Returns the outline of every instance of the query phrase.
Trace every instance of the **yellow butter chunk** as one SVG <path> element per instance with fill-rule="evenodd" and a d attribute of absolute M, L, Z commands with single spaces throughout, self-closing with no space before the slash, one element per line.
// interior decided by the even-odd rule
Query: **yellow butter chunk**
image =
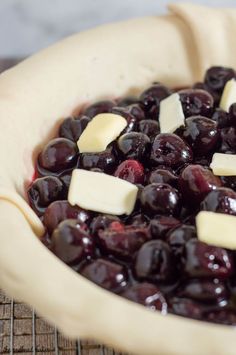
<path fill-rule="evenodd" d="M 230 79 L 226 84 L 223 91 L 222 97 L 220 103 L 220 108 L 228 112 L 230 107 L 233 103 L 236 103 L 236 80 L 234 79 Z"/>
<path fill-rule="evenodd" d="M 103 213 L 118 215 L 126 214 L 129 215 L 133 211 L 137 196 L 138 188 L 134 185 L 124 180 L 102 173 L 88 171 L 80 169 L 75 169 L 72 174 L 72 177 L 69 189 L 68 200 L 71 205 L 77 205 L 85 209 Z"/>
<path fill-rule="evenodd" d="M 160 129 L 161 133 L 172 133 L 178 128 L 185 125 L 185 118 L 182 107 L 179 94 L 175 93 L 160 102 L 160 116 L 159 114 Z"/>
<path fill-rule="evenodd" d="M 197 216 L 196 219 L 197 235 L 199 240 L 208 244 L 229 249 L 236 250 L 236 217 L 229 215 L 221 213 L 217 213 L 205 211 L 201 211 Z"/>
<path fill-rule="evenodd" d="M 213 171 L 214 175 L 221 176 L 236 176 L 236 156 L 235 154 L 231 154 L 215 153 L 213 156 L 212 161 L 210 165 L 210 167 Z"/>
<path fill-rule="evenodd" d="M 117 138 L 127 125 L 127 122 L 125 118 L 119 115 L 110 113 L 103 113 L 95 116 L 87 126 L 81 135 L 77 143 L 80 153 L 99 152 L 104 151 L 111 142 Z"/>

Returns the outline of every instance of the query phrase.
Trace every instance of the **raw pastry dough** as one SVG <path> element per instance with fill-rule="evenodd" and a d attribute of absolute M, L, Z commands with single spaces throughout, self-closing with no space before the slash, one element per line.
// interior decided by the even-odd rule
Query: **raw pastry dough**
<path fill-rule="evenodd" d="M 43 229 L 41 222 L 34 214 L 24 200 L 24 188 L 32 179 L 34 172 L 34 163 L 39 150 L 53 135 L 58 125 L 58 120 L 70 114 L 82 105 L 107 97 L 118 97 L 132 93 L 138 94 L 152 82 L 158 80 L 174 87 L 183 87 L 201 79 L 205 70 L 212 65 L 224 65 L 236 68 L 236 9 L 211 9 L 206 7 L 188 4 L 170 5 L 171 14 L 160 17 L 155 16 L 131 20 L 126 22 L 108 25 L 73 36 L 37 54 L 0 76 L 0 164 L 0 285 L 11 295 L 32 305 L 38 312 L 70 337 L 92 337 L 97 340 L 133 353 L 143 354 L 197 354 L 235 354 L 235 328 L 210 324 L 170 315 L 164 317 L 147 309 L 99 288 L 71 270 L 45 248 L 36 237 L 42 235 Z"/>

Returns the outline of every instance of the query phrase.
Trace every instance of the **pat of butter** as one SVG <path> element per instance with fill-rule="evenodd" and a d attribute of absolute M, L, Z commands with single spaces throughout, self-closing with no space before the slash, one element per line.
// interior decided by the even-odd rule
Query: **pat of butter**
<path fill-rule="evenodd" d="M 220 108 L 228 112 L 230 107 L 233 103 L 236 103 L 236 80 L 234 79 L 230 79 L 226 84 L 223 91 L 222 97 L 220 103 Z"/>
<path fill-rule="evenodd" d="M 80 153 L 103 152 L 111 142 L 117 138 L 127 125 L 127 122 L 125 118 L 119 115 L 110 113 L 103 113 L 95 116 L 89 123 L 81 135 L 77 143 Z"/>
<path fill-rule="evenodd" d="M 77 205 L 85 209 L 103 213 L 118 215 L 126 214 L 129 215 L 133 211 L 137 196 L 138 188 L 134 185 L 124 180 L 102 173 L 88 171 L 80 169 L 75 169 L 72 174 L 72 177 L 69 189 L 68 200 L 71 205 Z"/>
<path fill-rule="evenodd" d="M 236 248 L 236 217 L 230 215 L 205 211 L 198 212 L 196 219 L 197 235 L 199 240 L 205 243 L 219 247 L 235 250 Z"/>
<path fill-rule="evenodd" d="M 236 156 L 235 154 L 231 154 L 215 153 L 213 156 L 212 161 L 210 165 L 210 167 L 213 171 L 214 175 L 219 176 L 236 176 Z"/>
<path fill-rule="evenodd" d="M 185 125 L 185 118 L 182 107 L 179 94 L 175 93 L 160 102 L 160 116 L 159 114 L 160 132 L 163 133 L 172 133 L 178 128 Z"/>

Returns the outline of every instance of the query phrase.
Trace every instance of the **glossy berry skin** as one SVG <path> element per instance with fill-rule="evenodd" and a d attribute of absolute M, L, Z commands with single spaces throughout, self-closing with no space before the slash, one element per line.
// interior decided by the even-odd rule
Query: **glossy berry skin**
<path fill-rule="evenodd" d="M 213 174 L 209 169 L 205 168 L 200 165 L 188 165 L 182 172 L 180 176 L 179 183 L 180 190 L 182 194 L 184 201 L 190 206 L 198 206 L 201 201 L 205 198 L 208 193 L 218 187 L 222 187 L 222 183 L 219 177 L 213 175 Z"/>
<path fill-rule="evenodd" d="M 145 187 L 141 193 L 141 197 L 140 198 L 143 211 L 149 215 L 153 215 L 158 214 L 169 216 L 169 215 L 178 216 L 181 206 L 181 199 L 180 195 L 176 189 L 167 184 L 163 184 L 153 183 Z"/>
<path fill-rule="evenodd" d="M 196 230 L 196 228 L 190 225 L 187 225 L 183 224 L 178 226 L 167 234 L 166 240 L 168 243 L 173 253 L 178 260 L 184 256 L 185 250 L 185 246 L 186 244 L 189 240 L 197 237 Z"/>
<path fill-rule="evenodd" d="M 112 108 L 115 106 L 115 102 L 114 101 L 106 100 L 102 100 L 104 101 L 99 101 L 89 106 L 83 111 L 83 115 L 87 116 L 91 118 L 92 118 L 101 113 L 107 113 L 111 112 Z"/>
<path fill-rule="evenodd" d="M 87 116 L 83 116 L 78 118 L 70 117 L 65 119 L 61 125 L 59 129 L 59 136 L 68 139 L 72 140 L 73 142 L 77 142 L 90 120 Z"/>
<path fill-rule="evenodd" d="M 117 216 L 109 215 L 99 215 L 101 216 L 94 217 L 90 225 L 91 234 L 94 236 L 98 236 L 98 232 L 101 230 L 103 230 L 109 227 L 109 225 L 113 222 L 120 222 L 120 220 Z"/>
<path fill-rule="evenodd" d="M 140 102 L 144 108 L 144 109 L 146 113 L 146 118 L 148 119 L 152 119 L 156 120 L 158 119 L 160 103 L 164 98 L 168 97 L 171 93 L 171 91 L 166 87 L 160 83 L 155 83 L 150 87 L 143 92 L 140 96 Z"/>
<path fill-rule="evenodd" d="M 127 126 L 124 130 L 123 133 L 128 133 L 134 131 L 136 131 L 138 126 L 138 122 L 144 119 L 145 119 L 145 114 L 143 110 L 138 103 L 123 107 L 115 107 L 112 109 L 112 113 L 120 115 L 124 117 L 127 121 Z"/>
<path fill-rule="evenodd" d="M 175 175 L 170 171 L 166 169 L 162 169 L 158 168 L 151 172 L 148 178 L 148 184 L 157 183 L 163 183 L 171 185 L 173 187 L 177 187 L 178 183 L 178 177 Z"/>
<path fill-rule="evenodd" d="M 107 148 L 105 151 L 97 153 L 84 153 L 80 154 L 77 165 L 78 167 L 79 168 L 87 170 L 92 170 L 96 168 L 101 169 L 101 171 L 107 173 L 111 173 L 114 169 L 116 165 L 117 161 L 113 152 L 111 148 Z"/>
<path fill-rule="evenodd" d="M 188 143 L 191 147 L 195 155 L 203 155 L 208 153 L 213 150 L 216 146 L 219 140 L 219 134 L 216 122 L 208 118 L 201 116 L 194 116 L 186 119 L 185 123 L 186 125 L 183 133 L 183 137 Z"/>
<path fill-rule="evenodd" d="M 132 133 L 127 133 L 123 135 L 118 139 L 117 146 L 118 152 L 120 156 L 126 159 L 132 159 L 142 161 L 145 159 L 149 150 L 150 144 L 150 139 L 145 134 L 136 132 L 130 132 Z"/>
<path fill-rule="evenodd" d="M 151 151 L 150 160 L 151 164 L 155 166 L 161 165 L 165 165 L 174 168 L 183 165 L 192 161 L 193 157 L 192 151 L 188 144 L 183 141 L 180 137 L 174 134 L 167 134 L 162 133 L 162 134 L 157 135 L 153 143 Z"/>
<path fill-rule="evenodd" d="M 78 150 L 76 144 L 70 140 L 65 138 L 57 138 L 50 141 L 44 148 L 40 154 L 38 160 L 39 164 L 42 168 L 53 172 L 57 172 L 65 170 L 70 168 L 74 166 L 76 162 L 77 158 Z"/>
<path fill-rule="evenodd" d="M 232 215 L 236 215 L 236 192 L 231 189 L 223 187 L 214 190 L 209 193 L 202 202 L 201 205 L 201 209 L 203 210 L 210 211 L 218 213 L 223 213 Z"/>
<path fill-rule="evenodd" d="M 229 110 L 229 114 L 230 120 L 232 126 L 236 127 L 236 103 L 234 103 L 230 106 Z"/>
<path fill-rule="evenodd" d="M 164 296 L 160 290 L 154 285 L 146 282 L 142 282 L 144 283 L 138 283 L 128 288 L 120 295 L 130 300 L 143 305 L 146 307 L 151 309 L 160 311 L 162 314 L 166 314 L 167 312 L 168 307 L 167 302 Z"/>
<path fill-rule="evenodd" d="M 217 310 L 208 312 L 206 315 L 206 320 L 211 322 L 223 324 L 228 325 L 236 325 L 236 314 L 235 310 L 225 309 L 219 309 Z"/>
<path fill-rule="evenodd" d="M 216 122 L 218 128 L 223 128 L 231 126 L 232 121 L 231 120 L 230 115 L 225 111 L 217 107 L 211 118 L 212 120 Z"/>
<path fill-rule="evenodd" d="M 187 298 L 182 298 L 174 297 L 169 300 L 169 310 L 175 314 L 180 315 L 186 317 L 197 319 L 202 319 L 204 315 L 204 308 L 202 304 L 195 301 Z"/>
<path fill-rule="evenodd" d="M 236 128 L 234 127 L 227 127 L 229 128 L 225 128 L 221 129 L 220 135 L 221 137 L 221 145 L 219 149 L 219 151 L 223 153 L 234 154 L 236 153 Z"/>
<path fill-rule="evenodd" d="M 126 271 L 124 267 L 116 263 L 101 258 L 91 262 L 83 268 L 80 272 L 86 278 L 100 286 L 108 290 L 118 293 L 122 292 L 126 288 L 128 280 Z"/>
<path fill-rule="evenodd" d="M 194 278 L 208 277 L 217 278 L 223 279 L 228 277 L 232 274 L 234 265 L 233 264 L 233 258 L 229 252 L 222 248 L 211 246 L 201 242 L 195 239 L 192 239 L 187 242 L 185 247 L 186 253 L 186 260 L 184 266 L 184 270 L 187 276 Z"/>
<path fill-rule="evenodd" d="M 205 75 L 204 82 L 210 90 L 219 94 L 222 94 L 225 84 L 231 79 L 235 77 L 235 72 L 233 69 L 225 67 L 215 66 L 207 70 L 206 74 Z"/>
<path fill-rule="evenodd" d="M 175 218 L 167 216 L 155 216 L 155 218 L 150 221 L 149 228 L 150 234 L 153 239 L 165 239 L 167 233 L 171 230 L 175 228 L 181 224 L 181 222 Z"/>
<path fill-rule="evenodd" d="M 180 289 L 181 290 L 177 291 L 178 295 L 182 297 L 186 297 L 191 299 L 206 303 L 216 302 L 217 300 L 227 298 L 228 294 L 226 287 L 224 283 L 218 279 L 212 279 L 214 280 L 209 279 L 203 280 L 205 279 L 196 279 L 194 280 L 190 280 L 185 283 Z"/>
<path fill-rule="evenodd" d="M 143 226 L 124 226 L 118 222 L 114 222 L 109 225 L 109 227 L 105 229 L 98 232 L 99 238 L 98 242 L 102 249 L 108 253 L 123 258 L 128 259 L 132 259 L 137 251 L 146 241 L 150 239 L 147 228 Z"/>
<path fill-rule="evenodd" d="M 135 271 L 136 275 L 139 279 L 148 281 L 156 283 L 157 282 L 165 282 L 170 281 L 173 277 L 174 273 L 173 268 L 173 263 L 171 251 L 168 245 L 164 241 L 160 240 L 153 240 L 144 244 L 140 249 L 137 255 L 135 265 Z"/>
<path fill-rule="evenodd" d="M 65 194 L 65 190 L 64 185 L 60 179 L 56 177 L 52 176 L 47 176 L 49 177 L 44 177 L 36 179 L 29 187 L 27 191 L 29 202 L 31 206 L 37 214 L 37 215 L 41 216 L 44 212 L 47 206 L 52 202 L 59 199 L 63 199 Z"/>
<path fill-rule="evenodd" d="M 224 187 L 227 187 L 233 190 L 236 190 L 236 176 L 222 176 L 221 179 L 222 182 Z"/>
<path fill-rule="evenodd" d="M 157 134 L 158 135 L 160 132 L 159 124 L 158 121 L 150 119 L 147 119 L 140 121 L 138 125 L 138 131 L 147 135 L 150 139 L 152 142 L 155 138 Z"/>
<path fill-rule="evenodd" d="M 136 213 L 138 214 L 131 215 L 128 219 L 129 225 L 138 226 L 146 226 L 144 227 L 148 226 L 149 222 L 150 222 L 150 218 L 145 215 L 146 214 L 140 213 Z"/>
<path fill-rule="evenodd" d="M 204 90 L 198 89 L 185 89 L 178 92 L 180 96 L 180 99 L 185 117 L 186 118 L 192 116 L 198 115 L 202 115 L 208 117 L 210 117 L 212 113 L 213 109 L 214 102 L 213 98 L 210 93 Z"/>
<path fill-rule="evenodd" d="M 76 220 L 72 219 L 68 219 L 60 223 L 53 233 L 51 238 L 52 240 L 51 249 L 56 256 L 57 256 L 68 265 L 74 265 L 79 263 L 85 259 L 90 258 L 94 255 L 95 249 L 93 238 L 89 235 L 86 224 L 83 225 Z"/>
<path fill-rule="evenodd" d="M 117 168 L 114 173 L 114 176 L 127 181 L 134 184 L 143 184 L 144 182 L 144 169 L 142 164 L 136 160 L 135 160 L 129 159 L 131 160 L 126 160 L 121 163 Z"/>
<path fill-rule="evenodd" d="M 84 224 L 85 223 L 89 221 L 91 217 L 90 212 L 87 211 L 80 208 L 76 206 L 71 206 L 67 200 L 63 200 L 61 201 L 56 201 L 50 204 L 47 208 L 44 215 L 44 223 L 49 233 L 52 233 L 55 228 L 57 227 L 60 222 L 66 219 L 77 219 L 79 224 L 79 222 Z"/>

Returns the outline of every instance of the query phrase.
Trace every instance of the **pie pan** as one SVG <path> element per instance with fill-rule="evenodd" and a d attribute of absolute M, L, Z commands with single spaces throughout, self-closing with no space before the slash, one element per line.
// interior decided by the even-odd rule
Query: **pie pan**
<path fill-rule="evenodd" d="M 0 80 L 0 226 L 0 286 L 10 295 L 31 305 L 41 315 L 54 324 L 66 335 L 73 338 L 92 338 L 123 350 L 139 354 L 234 354 L 236 342 L 235 328 L 191 320 L 171 315 L 163 316 L 106 291 L 88 281 L 73 271 L 48 251 L 39 240 L 44 232 L 42 223 L 26 203 L 25 188 L 34 177 L 34 162 L 40 149 L 54 134 L 61 119 L 78 110 L 83 105 L 108 97 L 116 98 L 130 94 L 138 94 L 153 81 L 158 80 L 172 87 L 185 87 L 202 78 L 204 71 L 212 65 L 222 65 L 236 68 L 236 9 L 212 9 L 190 4 L 169 5 L 170 14 L 162 17 L 152 17 L 136 19 L 121 23 L 108 25 L 73 36 L 37 54 L 1 75 Z"/>

